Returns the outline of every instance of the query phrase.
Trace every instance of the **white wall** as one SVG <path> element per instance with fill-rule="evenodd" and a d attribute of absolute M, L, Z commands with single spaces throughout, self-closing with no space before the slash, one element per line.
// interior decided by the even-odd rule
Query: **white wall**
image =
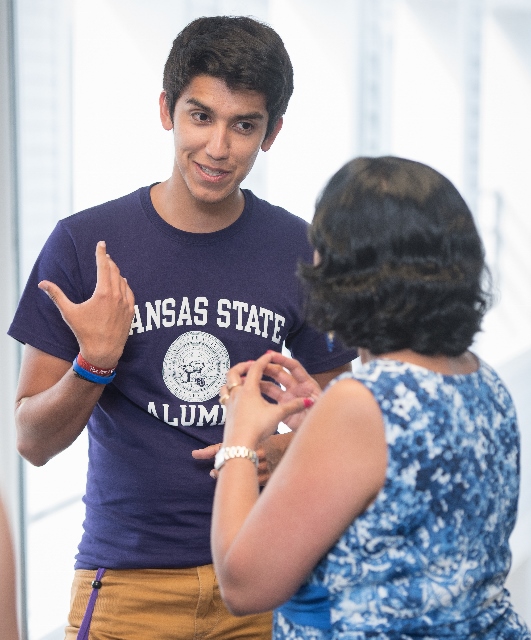
<path fill-rule="evenodd" d="M 18 603 L 22 614 L 24 600 L 21 593 L 21 562 L 23 545 L 20 461 L 15 449 L 15 433 L 13 413 L 19 354 L 17 345 L 6 334 L 18 301 L 17 252 L 15 144 L 15 107 L 13 90 L 13 55 L 12 6 L 8 0 L 0 0 L 0 272 L 2 276 L 2 303 L 0 307 L 0 352 L 3 356 L 0 372 L 0 495 L 6 508 L 17 553 L 18 584 L 13 587 L 19 588 Z"/>

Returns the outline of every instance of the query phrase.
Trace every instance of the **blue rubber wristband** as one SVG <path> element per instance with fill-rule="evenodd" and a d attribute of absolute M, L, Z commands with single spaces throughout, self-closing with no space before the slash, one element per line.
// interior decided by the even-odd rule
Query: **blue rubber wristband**
<path fill-rule="evenodd" d="M 88 371 L 80 366 L 77 361 L 77 356 L 73 363 L 73 369 L 76 374 L 86 380 L 99 384 L 107 384 L 111 382 L 114 378 L 116 374 L 116 371 L 108 376 L 100 376 Z"/>

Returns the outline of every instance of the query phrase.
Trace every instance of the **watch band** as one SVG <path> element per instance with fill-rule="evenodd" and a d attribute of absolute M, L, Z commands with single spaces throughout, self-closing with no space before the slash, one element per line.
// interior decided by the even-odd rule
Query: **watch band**
<path fill-rule="evenodd" d="M 228 447 L 222 447 L 215 456 L 214 468 L 219 471 L 226 461 L 235 458 L 242 458 L 247 459 L 254 463 L 256 469 L 258 466 L 258 457 L 256 451 L 250 449 L 244 446 L 232 446 Z"/>

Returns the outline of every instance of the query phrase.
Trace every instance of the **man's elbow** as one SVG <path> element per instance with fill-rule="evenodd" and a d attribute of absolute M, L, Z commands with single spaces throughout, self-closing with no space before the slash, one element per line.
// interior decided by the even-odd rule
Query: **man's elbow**
<path fill-rule="evenodd" d="M 15 413 L 15 422 L 17 430 L 16 448 L 20 455 L 34 466 L 39 467 L 45 465 L 51 457 L 43 448 L 43 443 L 36 440 L 20 422 L 20 417 L 17 413 L 18 409 Z"/>
<path fill-rule="evenodd" d="M 18 453 L 26 460 L 34 466 L 40 467 L 46 464 L 49 460 L 50 456 L 45 455 L 41 448 L 27 438 L 24 438 L 19 435 L 16 444 Z"/>
<path fill-rule="evenodd" d="M 16 447 L 19 454 L 34 466 L 39 467 L 45 465 L 52 456 L 48 455 L 41 439 L 35 437 L 38 433 L 28 420 L 28 418 L 22 406 L 28 398 L 24 397 L 16 402 L 14 416 L 17 436 L 16 441 Z"/>

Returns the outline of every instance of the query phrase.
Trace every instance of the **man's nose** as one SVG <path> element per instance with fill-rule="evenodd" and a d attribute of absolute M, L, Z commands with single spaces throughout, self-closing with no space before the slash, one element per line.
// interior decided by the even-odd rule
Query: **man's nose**
<path fill-rule="evenodd" d="M 229 136 L 226 127 L 221 123 L 210 128 L 210 135 L 207 143 L 206 150 L 207 154 L 214 160 L 221 160 L 227 158 L 229 154 L 230 145 L 229 142 Z"/>

